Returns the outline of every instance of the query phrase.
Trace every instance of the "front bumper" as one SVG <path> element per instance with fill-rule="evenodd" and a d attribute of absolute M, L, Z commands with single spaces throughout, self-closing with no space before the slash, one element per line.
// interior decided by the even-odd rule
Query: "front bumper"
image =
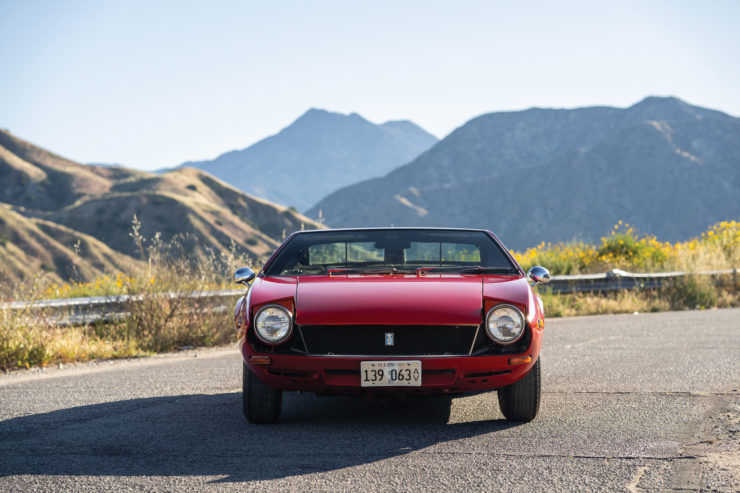
<path fill-rule="evenodd" d="M 438 393 L 459 393 L 489 390 L 512 384 L 526 375 L 539 357 L 542 331 L 536 328 L 532 334 L 532 339 L 527 351 L 519 354 L 472 356 L 402 356 L 396 357 L 374 356 L 324 356 L 290 355 L 257 352 L 242 338 L 241 345 L 243 358 L 250 370 L 265 384 L 273 388 L 288 391 L 304 391 L 326 394 L 407 393 L 433 394 Z M 360 387 L 360 362 L 365 361 L 387 361 L 391 360 L 420 360 L 422 364 L 422 382 L 420 387 Z M 510 364 L 512 357 L 531 355 L 530 363 Z M 256 364 L 249 360 L 254 356 L 270 357 L 270 364 Z"/>

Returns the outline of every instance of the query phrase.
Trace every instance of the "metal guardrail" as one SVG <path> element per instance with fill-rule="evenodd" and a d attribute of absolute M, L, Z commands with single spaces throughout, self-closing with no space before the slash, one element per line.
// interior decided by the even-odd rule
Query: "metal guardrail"
<path fill-rule="evenodd" d="M 592 293 L 639 289 L 656 289 L 664 287 L 678 279 L 692 275 L 713 277 L 717 283 L 723 282 L 738 286 L 738 269 L 732 269 L 696 272 L 632 273 L 615 269 L 605 273 L 573 275 L 556 275 L 551 277 L 550 283 L 538 289 L 555 293 Z M 58 325 L 76 325 L 93 323 L 102 320 L 120 319 L 128 315 L 127 308 L 132 303 L 138 303 L 145 299 L 143 295 L 110 296 L 30 301 L 17 301 L 0 304 L 1 310 L 39 310 L 46 309 L 52 322 Z M 208 310 L 223 311 L 230 309 L 228 300 L 245 293 L 244 289 L 181 293 L 164 293 L 153 295 L 172 298 L 189 298 L 201 300 L 208 305 Z"/>
<path fill-rule="evenodd" d="M 86 307 L 91 308 L 117 306 L 122 306 L 128 303 L 142 301 L 145 295 L 118 295 L 112 296 L 69 298 L 46 300 L 24 301 L 17 301 L 0 304 L 0 308 L 5 309 L 48 308 L 58 308 L 56 309 Z M 231 290 L 203 291 L 198 292 L 180 293 L 173 292 L 156 294 L 155 296 L 167 297 L 172 299 L 179 298 L 191 298 L 195 299 L 218 298 L 226 298 L 244 294 L 243 289 Z"/>
<path fill-rule="evenodd" d="M 131 314 L 126 309 L 133 303 L 139 303 L 145 300 L 145 295 L 120 295 L 112 296 L 59 299 L 50 300 L 17 301 L 0 304 L 0 310 L 44 310 L 47 314 L 48 321 L 55 325 L 81 325 L 104 321 L 121 319 Z M 230 307 L 227 301 L 244 294 L 244 289 L 224 290 L 182 293 L 172 292 L 155 294 L 154 297 L 177 299 L 185 298 L 198 300 L 211 311 L 227 311 Z"/>
<path fill-rule="evenodd" d="M 555 293 L 588 293 L 641 289 L 656 289 L 668 286 L 676 280 L 690 276 L 711 276 L 717 281 L 730 277 L 733 285 L 737 287 L 738 277 L 738 269 L 731 269 L 695 272 L 685 272 L 681 271 L 660 273 L 632 273 L 615 269 L 606 273 L 574 275 L 560 275 L 552 276 L 549 284 L 540 288 Z"/>

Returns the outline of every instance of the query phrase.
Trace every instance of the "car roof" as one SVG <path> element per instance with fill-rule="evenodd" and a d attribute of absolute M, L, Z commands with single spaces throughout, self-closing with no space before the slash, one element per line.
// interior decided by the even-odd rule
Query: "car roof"
<path fill-rule="evenodd" d="M 454 231 L 477 232 L 490 232 L 485 229 L 465 228 L 443 227 L 362 227 L 360 228 L 334 228 L 305 230 L 297 231 L 293 234 L 316 233 L 343 232 L 358 231 L 380 231 L 403 230 L 432 231 Z"/>

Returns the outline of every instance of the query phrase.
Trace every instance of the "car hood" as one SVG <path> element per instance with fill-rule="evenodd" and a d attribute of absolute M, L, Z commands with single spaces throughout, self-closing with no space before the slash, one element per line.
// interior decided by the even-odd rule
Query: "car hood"
<path fill-rule="evenodd" d="M 481 276 L 435 276 L 431 277 L 369 276 L 334 276 L 330 277 L 301 277 L 296 292 L 296 323 L 303 325 L 329 324 L 333 325 L 354 324 L 381 325 L 389 324 L 404 325 L 478 325 L 481 321 L 483 305 Z"/>

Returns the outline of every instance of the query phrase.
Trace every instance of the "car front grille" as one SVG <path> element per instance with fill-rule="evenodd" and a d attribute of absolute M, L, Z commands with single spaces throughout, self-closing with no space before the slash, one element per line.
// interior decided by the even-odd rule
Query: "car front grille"
<path fill-rule="evenodd" d="M 308 354 L 317 355 L 360 355 L 383 356 L 420 356 L 443 355 L 469 355 L 479 326 L 428 326 L 342 325 L 304 325 L 299 327 Z M 385 334 L 392 334 L 392 344 L 387 344 L 389 337 Z"/>

